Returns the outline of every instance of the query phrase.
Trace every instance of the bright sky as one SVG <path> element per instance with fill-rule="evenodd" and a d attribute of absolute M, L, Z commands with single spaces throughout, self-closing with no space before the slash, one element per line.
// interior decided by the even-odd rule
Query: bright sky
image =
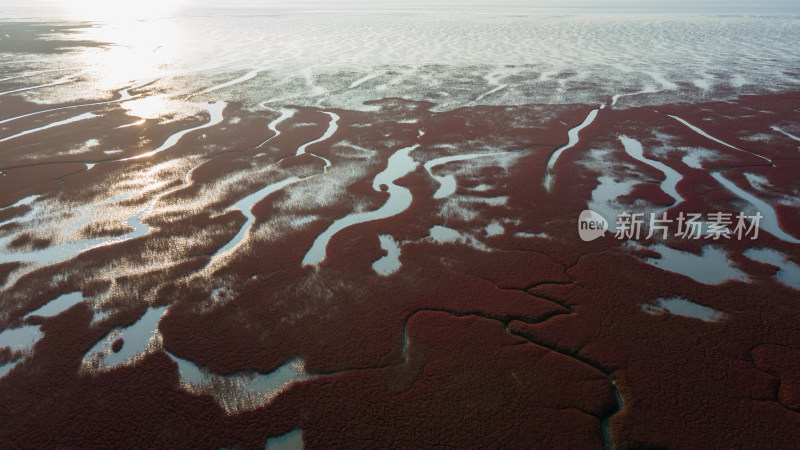
<path fill-rule="evenodd" d="M 283 0 L 164 0 L 160 3 L 181 3 L 187 5 L 193 5 L 262 6 L 284 8 L 299 7 L 303 8 L 314 7 L 328 8 L 351 7 L 363 9 L 368 8 L 429 9 L 427 8 L 456 9 L 467 7 L 492 8 L 557 8 L 602 9 L 620 9 L 678 11 L 682 10 L 691 11 L 695 10 L 726 12 L 746 11 L 751 12 L 791 12 L 800 13 L 800 1 L 794 0 L 426 0 Z M 73 0 L 77 2 L 84 1 L 103 1 L 101 0 Z M 114 0 L 106 0 L 106 4 Z"/>
<path fill-rule="evenodd" d="M 800 13 L 800 3 L 796 0 L 426 0 L 296 0 L 164 0 L 164 2 L 179 2 L 185 4 L 260 6 L 287 8 L 298 7 L 338 7 L 345 6 L 361 8 L 375 7 L 418 8 L 423 7 L 430 8 L 457 9 L 467 7 L 478 7 L 501 8 L 505 7 L 524 8 L 578 8 L 599 9 L 676 10 L 704 10 L 726 12 L 741 10 L 772 12 L 785 12 L 792 11 Z M 96 0 L 73 0 L 77 1 L 98 1 Z M 106 0 L 107 4 L 114 0 Z"/>
<path fill-rule="evenodd" d="M 35 12 L 34 17 L 38 17 L 67 12 L 71 18 L 83 18 L 90 20 L 99 17 L 119 15 L 154 15 L 218 7 L 242 9 L 265 8 L 286 10 L 333 9 L 382 9 L 453 10 L 476 9 L 502 10 L 506 8 L 540 10 L 566 10 L 574 12 L 598 12 L 697 13 L 800 14 L 800 1 L 796 0 L 459 0 L 303 0 L 89 0 L 0 0 L 3 4 L 0 17 L 18 17 L 21 11 Z"/>

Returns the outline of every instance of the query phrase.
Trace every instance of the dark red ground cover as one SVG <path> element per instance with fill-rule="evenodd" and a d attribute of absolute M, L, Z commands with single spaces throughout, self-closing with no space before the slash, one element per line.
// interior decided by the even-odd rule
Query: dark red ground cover
<path fill-rule="evenodd" d="M 750 279 L 710 285 L 647 264 L 653 250 L 633 249 L 609 235 L 587 243 L 577 237 L 577 219 L 603 175 L 638 181 L 620 203 L 660 211 L 672 202 L 659 186 L 664 174 L 627 156 L 618 136 L 639 139 L 648 158 L 660 160 L 684 176 L 676 188 L 685 200 L 667 213 L 742 211 L 743 202 L 721 187 L 708 173 L 721 170 L 735 184 L 774 205 L 783 230 L 798 237 L 798 205 L 780 203 L 784 196 L 796 195 L 797 147 L 769 127 L 793 116 L 797 93 L 713 102 L 618 110 L 605 108 L 557 163 L 551 192 L 542 183 L 549 157 L 594 107 L 584 105 L 463 108 L 434 114 L 427 103 L 385 99 L 379 112 L 334 111 L 341 116 L 337 135 L 307 149 L 331 160 L 334 168 L 349 162 L 339 143 L 346 141 L 374 150 L 381 164 L 369 164 L 338 200 L 313 211 L 316 219 L 279 237 L 254 239 L 204 279 L 210 258 L 245 222 L 241 213 L 224 209 L 240 198 L 278 180 L 254 179 L 189 218 L 152 218 L 152 237 L 189 236 L 214 226 L 221 230 L 166 269 L 115 280 L 128 293 L 112 301 L 118 312 L 95 326 L 88 305 L 77 306 L 54 318 L 26 319 L 41 326 L 45 336 L 0 384 L 0 441 L 13 446 L 227 447 L 262 448 L 266 439 L 301 427 L 306 446 L 375 447 L 457 446 L 468 447 L 603 448 L 605 423 L 615 448 L 760 447 L 792 448 L 800 444 L 797 364 L 800 344 L 798 291 L 777 282 L 776 267 L 750 260 L 742 254 L 749 248 L 773 248 L 800 263 L 800 247 L 764 233 L 758 240 L 716 243 Z M 254 370 L 268 374 L 294 357 L 301 357 L 312 378 L 295 383 L 260 408 L 228 416 L 208 394 L 189 393 L 180 386 L 176 364 L 161 350 L 111 372 L 79 372 L 84 353 L 110 331 L 135 322 L 151 305 L 171 305 L 159 325 L 165 350 L 222 375 Z M 201 156 L 190 184 L 172 194 L 170 200 L 190 199 L 220 178 L 244 169 L 260 154 L 289 174 L 321 174 L 322 162 L 313 156 L 293 157 L 297 147 L 323 134 L 329 117 L 308 107 L 281 125 L 282 134 L 262 147 L 253 147 L 271 135 L 265 125 L 275 117 L 228 106 L 243 122 L 206 129 L 207 137 L 192 136 L 142 167 L 180 157 Z M 301 261 L 317 236 L 336 220 L 353 212 L 356 202 L 377 209 L 389 194 L 373 189 L 372 180 L 395 150 L 419 143 L 412 154 L 420 163 L 444 155 L 496 149 L 517 156 L 507 168 L 487 161 L 457 173 L 457 193 L 449 199 L 433 199 L 438 184 L 420 167 L 396 182 L 412 192 L 412 206 L 394 217 L 350 227 L 333 236 L 321 265 L 303 268 Z M 91 296 L 108 290 L 110 280 L 85 281 L 74 271 L 55 287 L 41 283 L 57 274 L 146 251 L 142 239 L 97 249 L 21 277 L 15 286 L 31 295 L 6 305 L 0 324 L 20 326 L 25 314 L 60 294 L 78 289 Z M 643 306 L 671 296 L 684 298 L 724 313 L 717 322 L 643 311 Z M 114 168 L 79 173 L 55 182 L 65 169 L 53 164 L 31 169 L 48 195 L 115 173 Z M 401 244 L 400 270 L 388 276 L 377 276 L 371 265 L 384 254 L 377 236 L 388 235 Z M 258 227 L 287 212 L 282 203 L 291 194 L 282 190 L 263 199 L 252 209 Z M 446 226 L 480 242 L 492 251 L 460 243 L 434 243 L 429 236 L 432 226 Z M 727 143 L 775 159 L 776 166 L 702 137 L 665 114 L 677 115 Z M 699 169 L 687 166 L 681 158 L 693 148 L 705 148 L 719 155 Z M 669 239 L 664 244 L 698 254 L 712 242 Z M 765 176 L 775 188 L 759 193 L 746 181 L 745 172 Z M 224 284 L 234 292 L 233 299 L 215 304 L 210 291 Z M 7 205 L 31 193 L 19 186 L 2 193 Z M 503 234 L 489 237 L 484 229 L 491 220 L 502 222 Z M 586 164 L 592 150 L 606 151 L 602 165 Z M 453 204 L 473 214 L 469 220 L 447 212 Z M 755 144 L 746 138 L 761 132 L 775 137 Z M 437 169 L 443 173 L 470 166 L 453 165 Z M 507 200 L 492 205 L 485 200 L 503 196 Z M 511 129 L 511 118 L 526 119 Z"/>

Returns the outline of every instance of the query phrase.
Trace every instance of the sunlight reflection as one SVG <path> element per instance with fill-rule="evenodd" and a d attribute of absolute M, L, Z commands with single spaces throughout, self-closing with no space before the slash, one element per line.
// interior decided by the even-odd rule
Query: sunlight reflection
<path fill-rule="evenodd" d="M 130 10 L 134 4 L 125 2 L 98 2 L 94 0 L 77 1 L 71 11 L 77 17 L 99 22 L 102 26 L 88 27 L 80 34 L 79 38 L 104 43 L 101 47 L 83 52 L 80 59 L 90 81 L 95 88 L 105 91 L 113 91 L 134 83 L 150 81 L 166 76 L 172 71 L 167 68 L 181 58 L 183 42 L 183 34 L 175 20 L 165 15 L 177 8 L 178 3 L 174 1 L 145 1 L 145 5 L 136 2 L 135 9 L 147 9 L 147 16 L 152 19 L 140 19 L 136 12 Z"/>
<path fill-rule="evenodd" d="M 121 105 L 127 112 L 129 116 L 136 117 L 144 120 L 160 118 L 165 115 L 172 113 L 179 110 L 186 110 L 188 106 L 176 100 L 172 100 L 162 94 L 148 97 L 136 99 L 122 103 Z"/>

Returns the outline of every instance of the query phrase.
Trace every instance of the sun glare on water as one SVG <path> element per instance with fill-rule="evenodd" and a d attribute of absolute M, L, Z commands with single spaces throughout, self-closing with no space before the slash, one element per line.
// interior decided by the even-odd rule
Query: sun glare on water
<path fill-rule="evenodd" d="M 67 11 L 69 16 L 82 22 L 94 22 L 98 25 L 83 29 L 81 39 L 105 43 L 101 48 L 85 50 L 80 56 L 83 77 L 89 79 L 96 89 L 110 91 L 159 79 L 167 74 L 169 65 L 179 58 L 183 43 L 181 28 L 176 24 L 174 15 L 187 3 L 183 0 L 140 0 L 135 2 L 118 0 L 59 0 L 59 4 Z"/>

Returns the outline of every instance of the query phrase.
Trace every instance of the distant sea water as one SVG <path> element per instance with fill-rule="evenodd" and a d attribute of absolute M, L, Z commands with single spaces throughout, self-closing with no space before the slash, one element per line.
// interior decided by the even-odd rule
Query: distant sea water
<path fill-rule="evenodd" d="M 0 78 L 45 71 L 19 81 L 19 86 L 47 84 L 67 78 L 71 81 L 25 92 L 27 99 L 45 104 L 107 97 L 122 88 L 149 83 L 154 90 L 179 100 L 198 93 L 205 99 L 239 100 L 249 107 L 301 104 L 365 110 L 365 101 L 391 97 L 430 101 L 440 110 L 483 104 L 578 103 L 599 104 L 619 100 L 622 107 L 795 90 L 800 86 L 800 15 L 772 15 L 656 14 L 611 7 L 592 14 L 581 8 L 522 8 L 512 1 L 509 8 L 486 8 L 475 2 L 455 10 L 439 6 L 407 5 L 398 10 L 395 3 L 380 3 L 366 11 L 356 3 L 307 2 L 291 9 L 277 4 L 242 2 L 221 7 L 205 4 L 148 11 L 67 7 L 52 1 L 48 9 L 13 5 L 2 13 L 3 20 L 69 24 L 77 27 L 68 33 L 58 30 L 41 38 L 102 42 L 101 47 L 70 46 L 55 55 L 5 51 L 0 38 Z"/>

